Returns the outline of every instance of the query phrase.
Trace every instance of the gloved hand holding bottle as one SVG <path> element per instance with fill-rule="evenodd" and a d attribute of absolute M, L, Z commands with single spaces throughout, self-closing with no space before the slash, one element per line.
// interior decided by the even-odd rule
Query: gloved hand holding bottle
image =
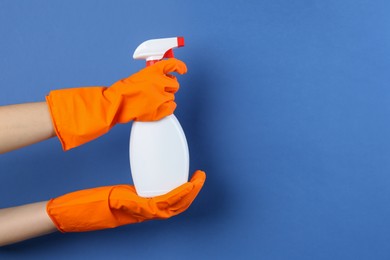
<path fill-rule="evenodd" d="M 174 95 L 179 88 L 179 84 L 176 78 L 169 73 L 175 72 L 182 74 L 186 73 L 187 69 L 185 64 L 181 61 L 173 58 L 159 62 L 152 66 L 143 69 L 137 73 L 127 78 L 120 80 L 109 87 L 94 87 L 78 88 L 52 91 L 47 98 L 47 102 L 50 108 L 51 114 L 57 135 L 61 142 L 64 150 L 68 150 L 94 139 L 106 133 L 117 123 L 126 123 L 132 120 L 143 121 L 155 121 L 173 113 L 176 107 L 174 100 Z"/>

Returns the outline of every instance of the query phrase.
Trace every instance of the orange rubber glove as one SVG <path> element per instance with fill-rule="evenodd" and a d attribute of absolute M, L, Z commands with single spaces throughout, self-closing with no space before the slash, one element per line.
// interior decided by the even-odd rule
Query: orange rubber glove
<path fill-rule="evenodd" d="M 127 185 L 108 186 L 78 191 L 50 200 L 47 205 L 47 212 L 58 230 L 62 232 L 76 232 L 89 231 L 116 227 L 122 225 L 141 222 L 154 219 L 165 219 L 176 215 L 186 210 L 191 204 L 203 186 L 206 176 L 204 172 L 198 170 L 194 174 L 190 181 L 184 184 L 164 195 L 151 198 L 142 198 L 137 195 L 133 186 Z"/>
<path fill-rule="evenodd" d="M 68 150 L 92 140 L 106 133 L 117 123 L 126 123 L 132 120 L 143 121 L 155 121 L 173 113 L 176 107 L 174 100 L 174 95 L 179 88 L 179 84 L 176 78 L 168 73 L 175 72 L 183 75 L 187 70 L 186 66 L 183 62 L 173 58 L 161 61 L 140 71 L 129 77 L 118 81 L 110 87 L 89 87 L 58 90 L 51 91 L 46 98 L 51 114 L 52 119 L 55 130 L 64 150 Z"/>

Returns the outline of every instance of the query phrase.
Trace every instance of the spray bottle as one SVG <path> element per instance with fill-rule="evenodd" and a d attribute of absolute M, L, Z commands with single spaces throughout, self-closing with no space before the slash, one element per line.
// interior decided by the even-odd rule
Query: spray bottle
<path fill-rule="evenodd" d="M 152 197 L 164 194 L 183 184 L 188 181 L 189 171 L 189 153 L 188 146 L 184 132 L 177 118 L 173 114 L 158 121 L 150 122 L 133 122 L 130 137 L 129 153 L 131 172 L 135 188 L 138 195 L 142 197 Z M 167 38 L 149 40 L 144 42 L 138 46 L 133 55 L 133 59 L 145 59 L 147 67 L 165 58 L 169 58 L 174 57 L 173 52 L 173 48 L 184 46 L 184 37 L 173 37 Z"/>

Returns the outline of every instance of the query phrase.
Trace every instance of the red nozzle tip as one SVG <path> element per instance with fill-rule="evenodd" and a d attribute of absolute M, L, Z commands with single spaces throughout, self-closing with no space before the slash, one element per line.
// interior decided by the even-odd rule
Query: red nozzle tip
<path fill-rule="evenodd" d="M 179 47 L 183 47 L 184 45 L 184 37 L 177 37 L 178 48 Z"/>

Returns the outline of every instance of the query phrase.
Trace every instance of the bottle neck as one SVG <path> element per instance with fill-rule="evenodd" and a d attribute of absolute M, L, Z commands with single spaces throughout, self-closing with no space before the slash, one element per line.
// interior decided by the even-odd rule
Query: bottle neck
<path fill-rule="evenodd" d="M 161 60 L 148 60 L 147 59 L 146 64 L 147 67 L 152 65 L 160 61 Z"/>

